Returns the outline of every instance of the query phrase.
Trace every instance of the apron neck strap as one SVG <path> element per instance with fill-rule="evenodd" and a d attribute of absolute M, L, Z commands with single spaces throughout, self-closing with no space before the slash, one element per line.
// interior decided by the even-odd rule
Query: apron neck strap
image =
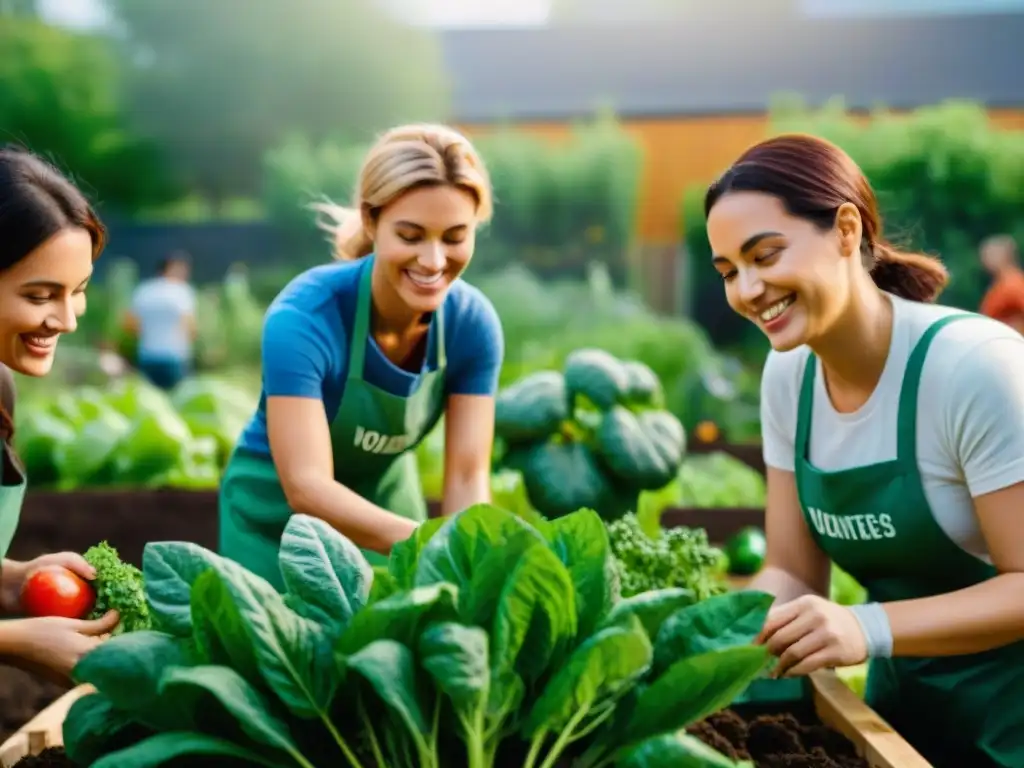
<path fill-rule="evenodd" d="M 435 335 L 436 357 L 436 361 L 438 370 L 443 370 L 446 366 L 445 336 L 444 332 L 443 301 L 442 304 L 434 314 L 433 328 L 431 329 Z"/>
<path fill-rule="evenodd" d="M 931 324 L 916 344 L 909 358 L 901 386 L 897 420 L 897 459 L 907 461 L 916 459 L 916 432 L 918 404 L 921 377 L 928 349 L 938 332 L 949 323 L 974 316 L 970 313 L 965 312 L 946 316 Z M 813 408 L 814 388 L 818 358 L 811 352 L 808 357 L 804 371 L 799 399 L 795 450 L 797 461 L 809 459 L 808 447 Z"/>
<path fill-rule="evenodd" d="M 917 342 L 908 360 L 901 389 L 897 421 L 898 437 L 897 455 L 901 458 L 916 458 L 916 429 L 918 409 L 918 399 L 922 373 L 928 349 L 938 332 L 949 323 L 971 317 L 970 313 L 965 312 L 945 316 L 931 324 Z"/>
<path fill-rule="evenodd" d="M 798 403 L 797 427 L 795 444 L 796 460 L 796 467 L 802 461 L 809 458 L 808 446 L 813 407 L 814 385 L 817 363 L 817 359 L 813 352 L 808 355 L 803 374 Z"/>
<path fill-rule="evenodd" d="M 367 263 L 363 265 L 358 287 L 356 309 L 354 318 L 349 357 L 348 378 L 357 379 L 363 379 L 366 347 L 369 335 L 372 297 L 372 288 L 373 256 L 367 256 Z"/>
<path fill-rule="evenodd" d="M 367 256 L 368 264 L 364 266 L 359 280 L 356 309 L 350 343 L 348 378 L 363 379 L 366 348 L 369 334 L 372 300 L 372 277 L 373 269 L 372 256 Z M 443 303 L 435 313 L 430 331 L 435 335 L 437 369 L 446 368 L 446 358 L 443 311 Z"/>

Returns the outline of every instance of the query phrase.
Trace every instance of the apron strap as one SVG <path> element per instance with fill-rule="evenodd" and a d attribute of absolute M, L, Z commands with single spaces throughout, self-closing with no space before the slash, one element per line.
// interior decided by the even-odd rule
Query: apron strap
<path fill-rule="evenodd" d="M 443 302 L 434 315 L 436 321 L 432 330 L 436 333 L 435 343 L 436 347 L 436 365 L 438 370 L 444 370 L 446 366 L 445 334 L 444 331 L 444 302 Z"/>
<path fill-rule="evenodd" d="M 13 420 L 14 416 L 15 396 L 15 391 L 13 377 L 9 370 L 0 363 L 0 406 L 7 418 Z M 10 430 L 6 423 L 6 419 L 0 416 L 0 442 L 5 442 L 11 437 Z"/>
<path fill-rule="evenodd" d="M 347 379 L 363 379 L 365 360 L 365 352 L 369 336 L 369 324 L 371 312 L 372 286 L 372 256 L 369 256 L 360 276 L 356 309 L 350 342 L 349 361 Z M 435 335 L 436 363 L 438 371 L 446 368 L 446 355 L 444 325 L 444 308 L 443 303 L 434 314 L 436 322 L 432 324 L 431 332 Z"/>
<path fill-rule="evenodd" d="M 897 460 L 916 463 L 916 430 L 918 410 L 918 398 L 922 373 L 928 349 L 939 331 L 951 322 L 975 316 L 970 313 L 964 312 L 946 316 L 932 323 L 917 342 L 908 360 L 901 388 L 897 420 Z"/>
<path fill-rule="evenodd" d="M 371 288 L 373 257 L 368 255 L 360 276 L 352 333 L 350 341 L 349 362 L 347 377 L 350 380 L 362 380 L 364 371 L 365 353 L 368 337 L 372 292 Z"/>
<path fill-rule="evenodd" d="M 813 352 L 808 354 L 803 374 L 798 404 L 797 426 L 794 446 L 795 452 L 795 459 L 794 466 L 799 466 L 800 462 L 809 459 L 808 445 L 812 418 L 814 387 L 817 363 L 817 359 Z"/>

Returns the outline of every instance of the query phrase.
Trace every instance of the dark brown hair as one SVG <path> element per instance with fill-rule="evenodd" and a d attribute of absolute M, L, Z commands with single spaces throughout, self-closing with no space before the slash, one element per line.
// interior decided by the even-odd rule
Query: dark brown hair
<path fill-rule="evenodd" d="M 0 147 L 0 275 L 27 257 L 48 239 L 64 229 L 75 227 L 86 230 L 91 237 L 94 259 L 99 258 L 106 241 L 106 230 L 83 193 L 54 166 L 37 156 L 19 147 Z M 0 403 L 0 434 L 5 434 L 8 441 L 13 434 L 13 423 L 10 415 Z"/>
<path fill-rule="evenodd" d="M 730 192 L 759 192 L 778 198 L 790 214 L 813 223 L 824 231 L 834 226 L 838 210 L 845 202 L 857 206 L 862 222 L 862 254 L 864 263 L 876 285 L 883 290 L 912 301 L 933 303 L 949 281 L 948 271 L 936 257 L 901 251 L 884 239 L 876 197 L 865 175 L 849 155 L 837 146 L 821 138 L 800 134 L 788 134 L 769 139 L 751 147 L 717 180 L 709 187 L 705 197 L 705 216 L 709 215 L 716 202 Z"/>

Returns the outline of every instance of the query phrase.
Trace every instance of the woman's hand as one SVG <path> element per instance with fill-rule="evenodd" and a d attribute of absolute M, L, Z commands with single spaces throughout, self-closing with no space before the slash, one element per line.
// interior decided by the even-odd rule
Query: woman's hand
<path fill-rule="evenodd" d="M 120 620 L 116 611 L 111 611 L 97 620 L 78 620 L 59 617 L 42 617 L 5 622 L 3 644 L 7 650 L 4 661 L 60 683 L 65 683 L 70 680 L 72 671 L 80 658 L 94 649 L 116 628 Z"/>
<path fill-rule="evenodd" d="M 96 575 L 95 569 L 79 554 L 74 552 L 59 552 L 41 556 L 25 562 L 4 560 L 0 572 L 0 612 L 7 615 L 20 613 L 20 594 L 26 578 L 37 569 L 48 566 L 61 565 L 87 581 L 92 581 Z"/>
<path fill-rule="evenodd" d="M 770 610 L 761 632 L 754 642 L 766 646 L 779 660 L 774 673 L 776 677 L 806 675 L 823 668 L 850 666 L 866 661 L 867 643 L 858 620 L 848 608 L 818 596 L 807 595 L 790 601 Z"/>

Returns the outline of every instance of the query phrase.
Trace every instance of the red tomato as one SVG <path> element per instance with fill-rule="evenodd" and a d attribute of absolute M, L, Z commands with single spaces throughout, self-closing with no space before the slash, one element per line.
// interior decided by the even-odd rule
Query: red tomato
<path fill-rule="evenodd" d="M 91 585 L 73 572 L 62 566 L 52 565 L 40 568 L 34 571 L 25 579 L 21 593 L 21 605 L 26 614 L 34 617 L 55 616 L 77 619 L 85 617 L 94 607 L 96 594 Z"/>

